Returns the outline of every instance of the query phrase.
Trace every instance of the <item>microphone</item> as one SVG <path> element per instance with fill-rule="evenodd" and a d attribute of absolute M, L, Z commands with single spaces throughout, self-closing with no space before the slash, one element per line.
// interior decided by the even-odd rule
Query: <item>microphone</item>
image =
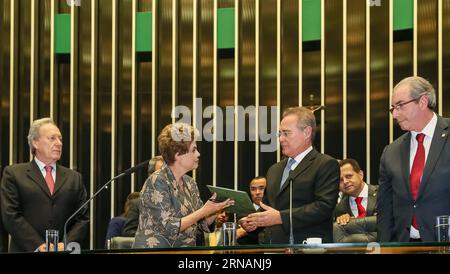
<path fill-rule="evenodd" d="M 108 187 L 111 182 L 116 180 L 122 177 L 130 174 L 145 166 L 148 166 L 150 159 L 149 159 L 133 167 L 131 167 L 120 174 L 112 178 L 98 190 L 94 193 L 92 197 L 91 197 L 76 210 L 66 221 L 64 225 L 64 248 L 66 251 L 68 246 L 67 243 L 67 226 L 70 220 L 72 220 L 76 215 L 78 213 L 92 200 L 104 189 Z"/>
<path fill-rule="evenodd" d="M 289 181 L 290 192 L 289 207 L 289 213 L 290 225 L 290 229 L 289 244 L 292 245 L 294 244 L 293 225 L 292 212 L 293 205 L 292 207 L 292 188 L 293 180 L 290 176 L 288 179 Z"/>

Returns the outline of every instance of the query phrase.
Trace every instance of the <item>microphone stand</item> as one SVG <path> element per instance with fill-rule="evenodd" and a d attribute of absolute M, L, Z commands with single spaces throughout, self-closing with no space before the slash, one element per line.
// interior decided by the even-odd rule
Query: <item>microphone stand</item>
<path fill-rule="evenodd" d="M 98 195 L 101 191 L 109 186 L 110 183 L 126 175 L 128 175 L 134 172 L 138 169 L 144 166 L 148 165 L 149 160 L 148 160 L 141 163 L 134 167 L 132 167 L 126 170 L 122 173 L 116 176 L 111 179 L 106 183 L 98 190 L 96 191 L 92 197 L 91 197 L 78 208 L 66 221 L 64 225 L 64 250 L 67 250 L 67 226 L 70 220 L 72 220 L 84 207 Z"/>
<path fill-rule="evenodd" d="M 293 225 L 292 214 L 292 187 L 293 179 L 291 178 L 289 178 L 290 190 L 290 209 L 289 213 L 290 223 L 290 230 L 289 243 L 290 245 L 294 245 Z"/>
<path fill-rule="evenodd" d="M 292 202 L 292 187 L 293 179 L 289 177 L 288 176 L 289 186 L 289 190 L 290 188 L 289 195 L 289 218 L 290 222 L 289 227 L 289 247 L 285 249 L 285 252 L 288 254 L 294 254 L 294 240 L 293 231 L 292 212 L 292 207 L 293 209 Z"/>

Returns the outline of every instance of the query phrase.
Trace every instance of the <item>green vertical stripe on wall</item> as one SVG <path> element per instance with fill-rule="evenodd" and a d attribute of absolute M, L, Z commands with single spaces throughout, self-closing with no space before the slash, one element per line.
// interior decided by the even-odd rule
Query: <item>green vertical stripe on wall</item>
<path fill-rule="evenodd" d="M 71 18 L 70 14 L 56 14 L 55 17 L 55 53 L 58 54 L 63 54 L 70 53 L 71 35 L 70 36 L 71 24 Z"/>
<path fill-rule="evenodd" d="M 398 30 L 411 29 L 413 28 L 414 20 L 414 0 L 390 0 L 393 1 L 393 23 L 394 31 Z"/>
<path fill-rule="evenodd" d="M 152 50 L 152 12 L 138 12 L 136 15 L 136 51 L 139 52 L 151 52 Z"/>
<path fill-rule="evenodd" d="M 321 1 L 317 0 L 303 0 L 302 5 L 302 41 L 313 41 L 321 39 Z"/>
<path fill-rule="evenodd" d="M 217 12 L 217 41 L 218 49 L 229 49 L 235 47 L 235 8 L 220 8 Z"/>

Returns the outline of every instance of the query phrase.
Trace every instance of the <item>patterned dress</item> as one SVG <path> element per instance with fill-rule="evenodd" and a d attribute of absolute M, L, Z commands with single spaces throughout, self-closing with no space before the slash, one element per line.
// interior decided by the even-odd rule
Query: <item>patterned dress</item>
<path fill-rule="evenodd" d="M 201 231 L 210 232 L 205 218 L 180 233 L 181 218 L 186 216 L 201 208 L 204 205 L 200 198 L 199 191 L 196 183 L 190 176 L 186 175 L 182 177 L 184 184 L 183 190 L 178 188 L 175 177 L 168 166 L 164 165 L 161 170 L 155 172 L 147 179 L 141 191 L 139 223 L 136 233 L 134 247 L 139 248 L 156 248 L 179 247 L 188 247 L 196 245 L 196 236 L 198 227 Z"/>

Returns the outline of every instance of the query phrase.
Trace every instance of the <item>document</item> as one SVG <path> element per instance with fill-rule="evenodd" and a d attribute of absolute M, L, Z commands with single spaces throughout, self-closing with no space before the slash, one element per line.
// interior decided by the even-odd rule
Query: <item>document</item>
<path fill-rule="evenodd" d="M 241 216 L 245 216 L 256 211 L 250 198 L 247 192 L 236 190 L 221 187 L 217 187 L 209 185 L 207 186 L 211 193 L 217 193 L 216 201 L 220 202 L 225 200 L 229 198 L 235 201 L 234 205 L 231 206 L 225 209 L 225 211 L 231 213 L 235 213 Z"/>

